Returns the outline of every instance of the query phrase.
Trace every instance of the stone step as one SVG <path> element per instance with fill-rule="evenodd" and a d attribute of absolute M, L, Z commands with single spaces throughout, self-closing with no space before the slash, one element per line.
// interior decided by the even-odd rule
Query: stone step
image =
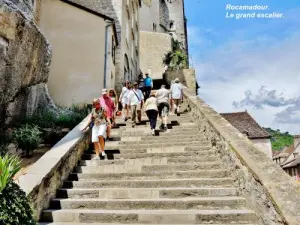
<path fill-rule="evenodd" d="M 81 173 L 117 173 L 132 172 L 130 173 L 150 172 L 154 171 L 159 172 L 164 172 L 187 171 L 194 171 L 206 169 L 220 169 L 221 167 L 221 162 L 217 161 L 212 162 L 192 163 L 186 162 L 188 163 L 168 164 L 155 164 L 149 165 L 137 164 L 111 165 L 88 166 L 77 166 L 74 168 L 74 172 Z M 99 162 L 103 162 L 100 159 Z"/>
<path fill-rule="evenodd" d="M 206 169 L 221 169 L 221 162 L 217 161 L 215 161 L 213 162 L 193 163 L 185 163 L 179 164 L 159 165 L 147 165 L 142 167 L 142 172 L 149 172 L 154 171 L 158 172 L 171 171 L 194 171 Z"/>
<path fill-rule="evenodd" d="M 106 148 L 108 149 L 118 147 L 123 147 L 139 148 L 143 147 L 144 148 L 150 148 L 163 147 L 167 147 L 174 146 L 172 147 L 182 146 L 197 145 L 201 146 L 205 146 L 210 145 L 210 142 L 202 140 L 181 140 L 175 141 L 169 140 L 171 141 L 165 140 L 159 140 L 150 142 L 143 143 L 142 141 L 140 142 L 126 142 L 112 141 L 106 142 L 105 146 L 105 150 Z"/>
<path fill-rule="evenodd" d="M 189 156 L 193 157 L 202 156 L 208 156 L 215 155 L 215 151 L 210 148 L 208 149 L 210 150 L 192 151 L 187 151 L 183 150 L 183 152 L 162 152 L 164 151 L 153 153 L 145 153 L 147 152 L 143 150 L 143 152 L 139 153 L 132 153 L 125 151 L 121 150 L 120 154 L 115 154 L 113 155 L 115 159 L 132 159 L 150 157 L 154 157 L 154 158 L 158 157 L 162 157 L 175 158 L 179 156 L 185 157 L 183 156 L 189 157 Z M 105 151 L 108 153 L 111 151 Z M 90 155 L 89 158 L 87 159 L 90 159 Z M 88 156 L 89 155 L 85 156 L 88 157 Z"/>
<path fill-rule="evenodd" d="M 244 224 L 254 222 L 256 219 L 255 213 L 250 210 L 241 209 L 227 210 L 133 210 L 115 210 L 69 209 L 64 209 L 60 210 L 46 210 L 43 212 L 41 222 L 45 221 L 60 222 L 80 222 L 91 223 L 95 222 L 110 223 L 120 223 L 124 222 L 127 224 L 135 224 L 139 223 L 146 224 L 187 224 L 212 223 L 221 224 L 234 222 Z"/>
<path fill-rule="evenodd" d="M 113 137 L 117 136 L 120 137 L 147 137 L 145 136 L 153 137 L 150 133 L 150 129 L 148 127 L 148 129 L 137 131 L 126 131 L 116 130 L 112 130 L 111 135 Z M 190 130 L 186 131 L 182 131 L 178 129 L 168 129 L 168 131 L 166 132 L 159 131 L 159 134 L 154 137 L 160 137 L 160 136 L 167 137 L 174 135 L 178 135 L 182 137 L 186 136 L 184 135 L 196 134 L 200 135 L 203 133 L 199 132 L 201 131 L 195 130 L 191 132 Z"/>
<path fill-rule="evenodd" d="M 188 171 L 162 172 L 158 172 L 154 171 L 146 173 L 124 173 L 124 171 L 120 173 L 71 173 L 68 180 L 72 181 L 96 179 L 99 180 L 103 179 L 108 180 L 126 180 L 131 179 L 138 180 L 163 179 L 170 178 L 168 179 L 175 178 L 200 178 L 198 177 L 205 178 L 221 178 L 228 177 L 228 171 L 219 169 L 217 170 L 204 170 L 192 171 Z"/>
<path fill-rule="evenodd" d="M 232 187 L 233 183 L 233 178 L 189 178 L 187 179 L 169 179 L 135 180 L 131 180 L 133 179 L 127 180 L 103 180 L 87 181 L 89 180 L 81 181 L 65 181 L 62 188 L 88 188 L 95 189 L 93 188 L 117 187 L 121 187 L 126 188 L 124 187 L 138 188 L 171 187 L 228 187 Z"/>
<path fill-rule="evenodd" d="M 58 189 L 56 197 L 59 198 L 69 198 L 74 199 L 91 198 L 114 199 L 149 199 L 168 198 L 172 198 L 177 199 L 177 198 L 200 197 L 207 197 L 237 196 L 238 192 L 238 188 L 100 188 L 96 189 Z"/>
<path fill-rule="evenodd" d="M 143 225 L 145 224 L 129 223 L 131 224 L 125 223 L 127 224 L 115 223 L 91 223 L 83 223 L 77 222 L 79 223 L 73 222 L 47 222 L 45 223 L 40 223 L 37 225 Z M 243 223 L 243 224 L 238 223 L 234 223 L 234 224 L 235 225 L 258 225 L 256 224 L 252 224 L 246 223 L 248 224 Z M 222 225 L 233 225 L 233 224 L 226 224 L 222 223 Z M 185 224 L 172 224 L 175 225 L 187 225 Z M 207 225 L 207 224 L 203 224 L 197 223 L 199 225 Z M 219 224 L 209 224 L 210 225 L 221 225 Z M 159 225 L 157 224 L 151 224 L 154 225 Z"/>
<path fill-rule="evenodd" d="M 125 150 L 120 150 L 116 149 L 106 150 L 107 157 L 101 157 L 101 160 L 128 159 L 133 159 L 152 158 L 160 158 L 162 157 L 175 158 L 179 156 L 187 156 L 185 157 L 192 156 L 196 156 L 194 157 L 201 156 L 215 156 L 215 151 L 210 148 L 207 150 L 196 151 L 198 150 L 191 151 L 193 150 L 186 151 L 185 151 L 184 147 L 182 151 L 174 152 L 163 151 L 165 150 L 163 149 L 159 151 L 152 151 L 152 153 L 147 153 L 147 149 Z M 93 153 L 86 152 L 88 153 L 83 154 L 82 159 L 85 160 L 89 160 L 93 159 L 96 155 Z"/>
<path fill-rule="evenodd" d="M 151 136 L 143 137 L 139 137 L 142 141 L 145 140 L 153 140 L 157 141 L 155 140 L 166 139 L 193 139 L 198 138 L 202 140 L 206 140 L 206 137 L 204 135 L 196 134 L 190 134 L 183 136 L 179 134 L 175 134 L 169 133 L 169 136 Z M 162 133 L 164 133 L 163 131 Z"/>
<path fill-rule="evenodd" d="M 159 144 L 171 144 L 175 145 L 176 144 L 181 145 L 185 143 L 197 143 L 206 144 L 210 144 L 210 142 L 202 138 L 194 137 L 196 138 L 184 138 L 186 137 L 178 138 L 172 138 L 171 136 L 169 137 L 157 139 L 145 140 L 135 140 L 129 141 L 131 140 L 123 141 L 118 141 L 117 144 L 122 145 L 140 145 Z M 111 141 L 110 143 L 115 143 L 115 141 Z"/>
<path fill-rule="evenodd" d="M 146 209 L 150 210 L 169 209 L 207 209 L 236 209 L 241 208 L 245 206 L 245 198 L 241 197 L 231 196 L 217 197 L 199 197 L 177 198 L 176 199 L 168 198 L 135 199 L 102 199 L 98 198 L 88 199 L 80 198 L 82 199 L 62 199 L 56 198 L 51 200 L 49 209 L 94 209 L 117 210 L 125 210 Z"/>
<path fill-rule="evenodd" d="M 82 160 L 77 164 L 80 166 L 93 166 L 112 165 L 128 165 L 139 164 L 143 165 L 150 164 L 164 164 L 185 163 L 195 163 L 200 162 L 198 163 L 205 162 L 217 161 L 220 159 L 219 158 L 213 155 L 206 155 L 202 156 L 180 156 L 171 158 L 163 157 L 159 158 L 147 157 L 139 159 L 127 159 L 119 160 L 121 159 L 115 160 Z"/>
<path fill-rule="evenodd" d="M 212 149 L 211 145 L 207 145 L 191 143 L 192 144 L 181 145 L 171 146 L 169 145 L 165 146 L 162 144 L 154 144 L 152 145 L 150 144 L 146 146 L 136 145 L 128 146 L 130 145 L 115 145 L 105 146 L 105 150 L 107 154 L 111 153 L 108 151 L 113 150 L 119 150 L 123 152 L 121 153 L 136 153 L 134 152 L 141 153 L 164 153 L 171 152 L 169 153 L 176 152 L 182 152 L 182 153 L 186 151 L 201 151 L 210 150 Z M 140 151 L 145 151 L 143 152 Z"/>

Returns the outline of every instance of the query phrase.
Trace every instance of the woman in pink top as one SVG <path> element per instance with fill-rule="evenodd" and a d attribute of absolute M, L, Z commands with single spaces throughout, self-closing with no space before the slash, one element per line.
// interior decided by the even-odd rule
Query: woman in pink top
<path fill-rule="evenodd" d="M 104 108 L 106 112 L 106 116 L 108 124 L 107 129 L 107 140 L 110 140 L 110 132 L 112 124 L 113 115 L 115 110 L 115 105 L 113 100 L 109 97 L 107 89 L 103 89 L 102 92 L 102 97 L 100 97 L 100 103 Z"/>

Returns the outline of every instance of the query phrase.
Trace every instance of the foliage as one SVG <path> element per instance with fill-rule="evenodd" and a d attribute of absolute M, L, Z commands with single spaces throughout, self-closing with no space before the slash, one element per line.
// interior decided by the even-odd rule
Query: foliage
<path fill-rule="evenodd" d="M 40 131 L 38 126 L 34 125 L 26 124 L 21 127 L 14 130 L 13 133 L 13 141 L 17 147 L 23 150 L 26 154 L 28 156 L 30 152 L 31 152 L 38 147 L 42 140 L 41 137 L 41 131 Z"/>
<path fill-rule="evenodd" d="M 59 113 L 59 114 L 49 110 L 40 110 L 31 116 L 28 116 L 18 121 L 15 125 L 15 127 L 20 127 L 24 124 L 35 125 L 39 126 L 41 128 L 54 128 L 59 127 L 64 128 L 68 128 L 72 129 L 79 123 L 88 115 L 90 111 L 87 105 L 83 105 L 81 108 L 79 105 L 73 105 L 69 108 L 65 107 L 58 107 L 61 109 L 61 113 Z"/>
<path fill-rule="evenodd" d="M 294 140 L 293 136 L 288 133 L 289 132 L 281 133 L 279 129 L 275 130 L 274 130 L 270 128 L 263 128 L 272 136 L 271 141 L 273 151 L 274 150 L 281 150 L 283 147 L 292 145 L 294 141 Z"/>
<path fill-rule="evenodd" d="M 11 225 L 34 225 L 38 224 L 34 220 L 32 211 L 28 202 L 29 202 L 24 191 L 21 190 L 19 186 L 12 181 L 10 181 L 6 187 L 1 193 L 0 191 L 0 224 Z"/>
<path fill-rule="evenodd" d="M 0 156 L 0 193 L 4 190 L 7 185 L 19 171 L 20 169 L 20 160 L 17 156 L 6 154 L 4 157 Z"/>
<path fill-rule="evenodd" d="M 2 132 L 4 131 L 0 131 L 0 156 L 4 156 L 6 154 L 8 150 L 8 146 L 10 142 L 10 140 L 8 136 L 4 134 L 6 133 Z"/>
<path fill-rule="evenodd" d="M 186 67 L 187 65 L 187 56 L 183 49 L 183 47 L 182 43 L 177 40 L 174 40 L 172 37 L 172 50 L 168 52 L 165 56 L 163 60 L 163 64 L 169 67 L 168 68 L 168 69 L 173 70 L 182 69 Z"/>

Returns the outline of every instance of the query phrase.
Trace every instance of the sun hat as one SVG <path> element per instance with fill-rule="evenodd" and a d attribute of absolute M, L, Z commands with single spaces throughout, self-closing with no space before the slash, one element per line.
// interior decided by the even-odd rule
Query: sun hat
<path fill-rule="evenodd" d="M 109 93 L 108 92 L 107 89 L 103 89 L 102 91 L 102 95 L 105 94 Z"/>

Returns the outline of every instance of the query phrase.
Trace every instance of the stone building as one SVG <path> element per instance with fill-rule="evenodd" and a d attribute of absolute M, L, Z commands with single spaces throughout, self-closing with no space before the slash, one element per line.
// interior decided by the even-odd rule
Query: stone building
<path fill-rule="evenodd" d="M 230 123 L 243 134 L 250 139 L 253 144 L 260 150 L 266 154 L 271 160 L 272 158 L 272 152 L 271 139 L 270 141 L 271 136 L 268 132 L 263 129 L 251 116 L 246 110 L 245 112 L 223 113 L 219 114 L 221 115 Z"/>
<path fill-rule="evenodd" d="M 292 178 L 296 180 L 300 180 L 300 135 L 295 135 L 294 138 L 294 143 L 290 146 L 283 149 L 277 154 L 273 156 L 273 161 L 274 161 L 282 167 L 285 172 L 289 174 Z"/>
<path fill-rule="evenodd" d="M 140 12 L 140 47 L 141 69 L 143 73 L 147 72 L 151 74 L 152 78 L 157 79 L 161 79 L 164 72 L 165 68 L 162 62 L 164 56 L 171 48 L 171 39 L 172 37 L 182 42 L 184 49 L 188 56 L 188 47 L 187 34 L 186 21 L 184 9 L 184 0 L 142 0 L 142 6 Z"/>
<path fill-rule="evenodd" d="M 115 79 L 116 75 L 115 66 L 116 60 L 115 56 L 118 43 L 116 28 L 114 19 L 91 8 L 86 7 L 71 1 L 59 0 L 43 0 L 37 8 L 37 21 L 40 28 L 52 45 L 53 53 L 48 84 L 50 94 L 55 102 L 60 105 L 69 106 L 73 104 L 90 103 L 94 97 L 100 96 L 102 87 L 113 88 L 115 85 Z"/>
<path fill-rule="evenodd" d="M 125 80 L 135 80 L 140 72 L 140 57 L 138 49 L 139 43 L 139 12 L 141 5 L 141 0 L 74 0 L 67 0 L 70 2 L 79 4 L 82 6 L 98 12 L 107 16 L 114 19 L 116 27 L 117 36 L 119 44 L 116 49 L 116 62 L 115 67 L 116 71 L 115 84 L 116 89 L 119 91 L 121 90 L 122 84 Z"/>

